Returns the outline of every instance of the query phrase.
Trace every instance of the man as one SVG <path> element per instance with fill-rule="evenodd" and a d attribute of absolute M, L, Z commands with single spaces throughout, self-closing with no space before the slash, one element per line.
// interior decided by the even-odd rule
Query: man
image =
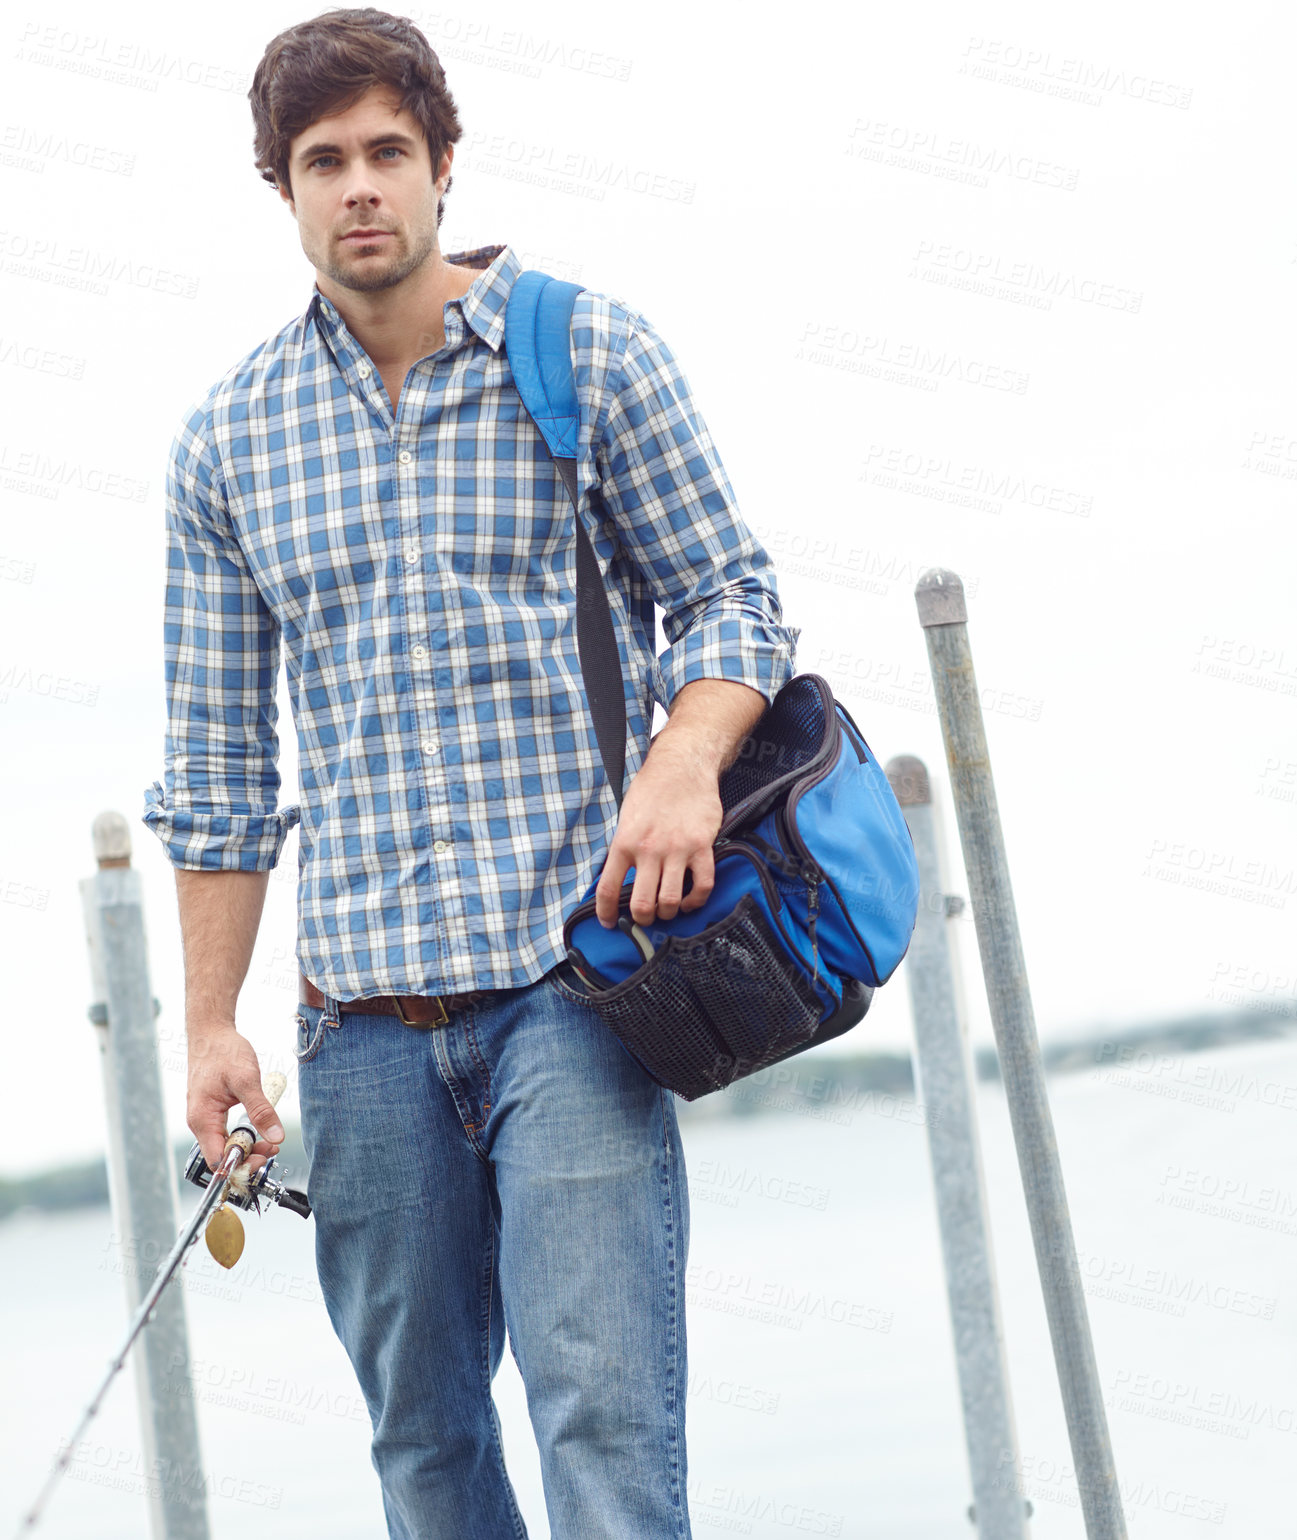
<path fill-rule="evenodd" d="M 526 1387 L 554 1539 L 688 1537 L 684 1430 L 687 1191 L 673 1100 L 644 1074 L 564 977 L 562 922 L 599 872 L 599 918 L 613 924 L 624 875 L 636 868 L 630 913 L 643 924 L 700 905 L 711 888 L 719 772 L 792 669 L 796 631 L 785 629 L 767 556 L 739 519 L 726 475 L 671 352 L 643 315 L 597 292 L 579 296 L 572 331 L 583 421 L 578 463 L 582 510 L 604 569 L 628 679 L 627 789 L 620 819 L 599 758 L 576 655 L 573 518 L 561 482 L 519 400 L 502 344 L 508 292 L 522 265 L 508 245 L 442 256 L 437 233 L 460 126 L 438 59 L 411 24 L 371 9 L 330 11 L 269 44 L 251 86 L 258 166 L 291 211 L 316 281 L 307 311 L 234 367 L 187 415 L 174 443 L 168 485 L 167 768 L 144 813 L 175 865 L 186 969 L 190 1125 L 214 1167 L 231 1106 L 242 1101 L 261 1135 L 252 1162 L 259 1166 L 283 1137 L 235 1018 L 272 866 L 300 817 L 297 1059 L 323 1297 L 366 1396 L 390 1536 L 492 1539 L 526 1533 L 504 1467 L 490 1386 L 507 1333 Z M 274 692 L 282 649 L 300 750 L 301 805 L 279 810 Z M 669 714 L 649 749 L 651 691 Z M 653 603 L 671 646 L 654 661 Z"/>

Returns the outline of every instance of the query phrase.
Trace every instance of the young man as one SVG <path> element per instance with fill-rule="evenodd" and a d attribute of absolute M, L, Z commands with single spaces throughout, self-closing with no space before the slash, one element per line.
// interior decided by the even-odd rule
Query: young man
<path fill-rule="evenodd" d="M 260 1132 L 255 1165 L 283 1139 L 234 1009 L 251 957 L 269 873 L 300 817 L 298 1087 L 323 1296 L 367 1398 L 390 1535 L 500 1540 L 525 1534 L 505 1468 L 490 1387 L 507 1333 L 526 1386 L 554 1540 L 658 1540 L 688 1536 L 684 1442 L 687 1189 L 672 1097 L 653 1084 L 563 978 L 562 921 L 599 871 L 599 917 L 611 924 L 624 874 L 635 866 L 632 913 L 642 923 L 699 905 L 711 888 L 719 772 L 792 669 L 796 632 L 784 627 L 768 558 L 738 517 L 727 477 L 672 354 L 643 315 L 598 292 L 580 295 L 572 331 L 583 424 L 578 459 L 581 506 L 605 574 L 628 680 L 628 787 L 620 818 L 598 754 L 576 651 L 573 517 L 561 482 L 514 388 L 503 344 L 505 305 L 521 263 L 507 244 L 443 257 L 437 233 L 460 126 L 438 59 L 411 24 L 372 10 L 332 11 L 283 33 L 268 46 L 251 87 L 258 165 L 290 210 L 316 281 L 307 311 L 235 366 L 187 415 L 171 449 L 165 653 L 170 716 L 165 779 L 149 790 L 145 815 L 176 868 L 186 970 L 190 1126 L 215 1166 L 230 1107 L 242 1101 Z M 277 810 L 276 678 L 282 649 L 300 750 L 301 805 Z M 651 693 L 670 714 L 650 750 Z M 671 646 L 653 660 L 655 601 Z"/>

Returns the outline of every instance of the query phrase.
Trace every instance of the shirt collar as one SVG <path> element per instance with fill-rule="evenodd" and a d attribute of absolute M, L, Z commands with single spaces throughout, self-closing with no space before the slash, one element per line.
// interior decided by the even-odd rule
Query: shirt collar
<path fill-rule="evenodd" d="M 521 271 L 521 264 L 513 248 L 507 244 L 482 247 L 445 255 L 445 261 L 470 268 L 482 268 L 466 292 L 447 303 L 458 307 L 466 325 L 486 342 L 496 352 L 503 345 L 505 308 L 514 281 Z M 317 282 L 313 287 L 312 297 L 302 317 L 303 332 L 308 331 L 312 323 L 322 324 L 327 332 L 334 333 L 341 320 L 338 310 L 321 292 Z"/>

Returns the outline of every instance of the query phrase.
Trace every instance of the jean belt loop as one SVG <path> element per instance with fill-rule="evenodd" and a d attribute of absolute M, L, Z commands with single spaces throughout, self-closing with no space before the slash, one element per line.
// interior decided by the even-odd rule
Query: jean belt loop
<path fill-rule="evenodd" d="M 322 1015 L 322 1024 L 326 1025 L 335 1029 L 340 1029 L 341 1003 L 331 995 L 326 992 L 324 994 L 325 1003 Z"/>

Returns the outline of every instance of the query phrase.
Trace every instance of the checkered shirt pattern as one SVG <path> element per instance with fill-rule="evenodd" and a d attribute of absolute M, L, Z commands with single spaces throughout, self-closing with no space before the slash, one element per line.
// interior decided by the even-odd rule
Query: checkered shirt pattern
<path fill-rule="evenodd" d="M 514 386 L 503 344 L 505 304 L 521 263 L 506 244 L 447 257 L 480 272 L 465 295 L 444 305 L 445 345 L 409 370 L 394 415 L 377 369 L 317 285 L 305 312 L 236 365 L 186 414 L 171 447 L 166 488 L 165 669 L 168 721 L 164 778 L 146 791 L 144 818 L 177 868 L 263 871 L 276 865 L 289 830 L 300 821 L 297 961 L 314 984 L 342 1001 L 380 993 L 443 994 L 532 983 L 563 957 L 562 921 L 599 875 L 618 816 L 585 701 L 575 633 L 575 548 L 570 501 Z M 798 628 L 785 628 L 769 557 L 739 516 L 727 476 L 674 355 L 643 314 L 604 294 L 582 292 L 571 326 L 581 422 L 577 469 L 581 511 L 605 575 L 626 685 L 628 782 L 648 751 L 654 697 L 666 708 L 684 684 L 703 677 L 741 681 L 770 698 L 792 674 Z M 279 808 L 276 685 L 282 653 L 299 748 L 300 804 Z M 655 603 L 668 647 L 656 660 Z"/>

